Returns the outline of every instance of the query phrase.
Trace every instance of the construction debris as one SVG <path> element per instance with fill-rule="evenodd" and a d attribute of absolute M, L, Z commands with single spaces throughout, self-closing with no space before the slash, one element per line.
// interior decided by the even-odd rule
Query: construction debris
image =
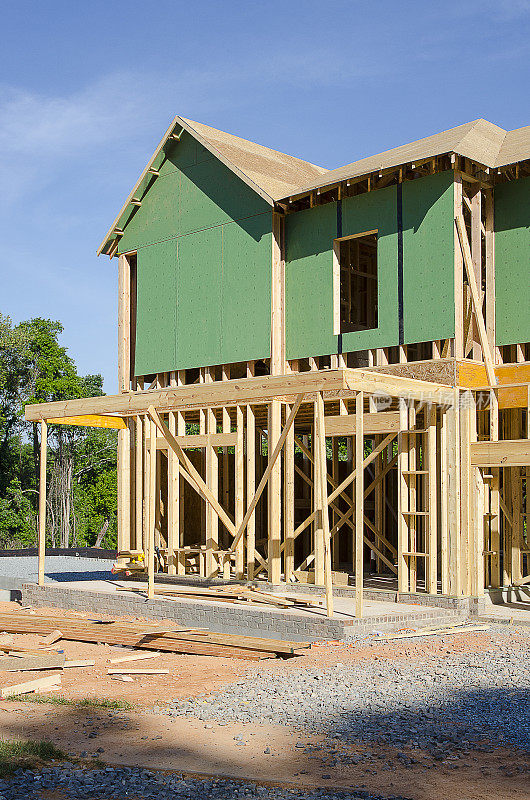
<path fill-rule="evenodd" d="M 456 626 L 440 628 L 429 628 L 388 635 L 381 637 L 387 640 L 421 637 L 435 635 L 443 635 L 472 632 L 477 631 L 484 631 L 489 630 L 490 626 L 488 625 L 469 625 L 465 626 Z"/>
<path fill-rule="evenodd" d="M 154 588 L 154 594 L 169 598 L 190 596 L 199 599 L 213 600 L 230 603 L 263 604 L 282 608 L 301 607 L 319 607 L 323 604 L 321 600 L 311 598 L 295 596 L 289 597 L 275 594 L 236 584 L 226 586 L 202 587 L 179 585 L 163 586 L 159 585 Z M 128 586 L 119 585 L 116 590 L 140 593 L 147 593 L 147 586 Z"/>
<path fill-rule="evenodd" d="M 46 646 L 51 645 L 63 638 L 63 634 L 60 630 L 56 629 L 43 639 L 41 643 Z"/>
<path fill-rule="evenodd" d="M 60 686 L 61 682 L 61 675 L 59 674 L 52 675 L 18 684 L 2 688 L 0 694 L 2 698 L 5 698 L 35 692 L 35 691 L 44 689 L 49 690 L 51 687 Z"/>
<path fill-rule="evenodd" d="M 169 675 L 169 669 L 131 669 L 123 668 L 121 669 L 117 668 L 115 669 L 109 669 L 107 672 L 108 675 L 124 674 L 133 675 Z"/>
<path fill-rule="evenodd" d="M 154 658 L 160 655 L 157 651 L 153 653 L 135 653 L 128 655 L 116 658 L 112 658 L 108 661 L 112 664 L 116 664 L 134 661 Z"/>
<path fill-rule="evenodd" d="M 95 661 L 91 660 L 79 660 L 75 661 L 66 661 L 63 666 L 65 669 L 69 668 L 73 668 L 86 667 L 95 666 Z"/>
<path fill-rule="evenodd" d="M 57 654 L 30 655 L 24 656 L 4 656 L 0 658 L 0 671 L 36 671 L 44 669 L 62 668 L 65 664 L 65 658 L 64 654 L 57 653 Z"/>
<path fill-rule="evenodd" d="M 170 632 L 160 630 L 161 625 L 134 622 L 89 620 L 64 615 L 61 619 L 62 638 L 75 641 L 96 642 L 169 652 L 219 656 L 257 660 L 279 656 L 291 656 L 303 649 L 310 647 L 309 643 L 258 638 L 183 628 L 176 625 L 171 626 Z M 56 616 L 34 615 L 22 612 L 0 614 L 0 628 L 13 633 L 29 633 L 45 635 L 49 632 L 55 631 Z"/>

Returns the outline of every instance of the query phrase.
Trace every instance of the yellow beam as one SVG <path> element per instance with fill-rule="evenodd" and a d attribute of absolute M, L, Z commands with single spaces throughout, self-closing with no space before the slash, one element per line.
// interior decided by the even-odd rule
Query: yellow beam
<path fill-rule="evenodd" d="M 103 428 L 122 430 L 128 427 L 122 417 L 95 415 L 83 415 L 78 416 L 55 418 L 51 418 L 46 421 L 50 424 L 69 425 L 77 426 Z"/>

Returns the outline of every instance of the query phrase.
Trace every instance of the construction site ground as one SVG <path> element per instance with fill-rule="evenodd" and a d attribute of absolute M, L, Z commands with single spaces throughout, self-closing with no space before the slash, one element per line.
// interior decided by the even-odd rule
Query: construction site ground
<path fill-rule="evenodd" d="M 491 625 L 487 630 L 389 640 L 369 634 L 349 643 L 323 642 L 293 658 L 260 661 L 165 653 L 123 667 L 167 669 L 170 674 L 137 676 L 127 683 L 107 675 L 110 659 L 131 652 L 123 648 L 61 640 L 54 646 L 64 651 L 67 660 L 95 660 L 95 666 L 63 670 L 61 689 L 50 695 L 50 703 L 35 703 L 36 697 L 0 701 L 0 738 L 47 739 L 90 771 L 97 759 L 111 765 L 176 772 L 185 776 L 229 776 L 251 787 L 240 796 L 254 792 L 251 786 L 282 786 L 290 798 L 293 791 L 318 791 L 318 797 L 335 797 L 343 789 L 352 797 L 400 797 L 418 800 L 447 797 L 463 800 L 528 800 L 530 794 L 528 763 L 530 719 L 528 693 L 530 682 L 528 655 L 529 627 Z M 447 706 L 445 724 L 450 727 L 453 714 L 456 734 L 437 749 L 423 732 L 432 724 L 432 708 L 421 708 L 420 685 L 454 684 L 455 675 L 461 691 Z M 352 698 L 355 680 L 380 705 L 367 707 L 365 721 L 356 711 L 356 727 L 347 722 L 345 732 L 329 709 L 331 700 Z M 393 708 L 393 691 L 406 721 L 398 733 L 381 712 L 387 691 L 389 716 Z M 39 677 L 44 673 L 0 673 L 0 687 Z M 234 797 L 240 794 L 200 791 L 200 781 L 195 795 L 190 784 L 188 797 Z M 457 720 L 463 711 L 469 730 L 464 741 L 459 738 Z M 119 701 L 120 708 L 82 705 L 86 701 Z M 36 645 L 38 636 L 16 635 L 17 644 Z M 497 735 L 489 735 L 488 708 L 493 722 L 498 717 Z M 36 609 L 35 614 L 55 612 L 60 625 L 60 609 Z M 0 603 L 0 613 L 17 608 L 15 603 Z M 288 715 L 298 705 L 304 712 Z M 515 726 L 505 719 L 513 713 Z M 379 679 L 382 691 L 373 690 Z"/>

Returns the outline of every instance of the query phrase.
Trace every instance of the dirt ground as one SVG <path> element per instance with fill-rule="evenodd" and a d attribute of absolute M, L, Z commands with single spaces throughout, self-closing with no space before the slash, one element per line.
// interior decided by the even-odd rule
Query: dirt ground
<path fill-rule="evenodd" d="M 330 769 L 326 766 L 326 750 L 318 738 L 287 727 L 256 723 L 252 725 L 205 723 L 195 719 L 154 714 L 150 709 L 170 703 L 173 699 L 207 694 L 249 672 L 259 671 L 264 663 L 278 671 L 315 666 L 323 668 L 341 662 L 408 657 L 437 660 L 456 653 L 491 651 L 497 645 L 488 631 L 453 635 L 450 640 L 437 637 L 353 647 L 340 643 L 318 644 L 294 659 L 260 662 L 213 657 L 162 653 L 151 660 L 132 662 L 124 667 L 169 669 L 169 675 L 136 677 L 127 684 L 108 677 L 109 659 L 129 652 L 109 645 L 60 641 L 54 646 L 65 653 L 67 660 L 94 659 L 97 666 L 63 670 L 61 689 L 53 695 L 75 701 L 98 698 L 126 701 L 132 707 L 118 710 L 0 700 L 0 738 L 48 738 L 65 751 L 91 761 L 95 756 L 110 764 L 139 765 L 200 775 L 226 775 L 282 785 L 337 787 L 355 787 L 385 794 L 398 794 L 418 800 L 446 799 L 472 800 L 530 800 L 526 753 L 492 745 L 490 752 L 472 751 L 460 759 L 457 766 L 448 760 L 426 768 L 422 753 L 416 753 L 419 763 L 406 769 L 397 758 L 397 749 L 385 748 L 384 759 L 395 766 L 390 770 L 380 770 L 381 746 L 360 742 L 350 750 L 374 757 L 372 763 L 364 758 L 359 765 L 348 764 Z M 49 673 L 0 673 L 1 688 Z M 13 636 L 17 644 L 37 644 L 38 636 Z M 17 608 L 16 604 L 0 603 L 0 612 Z M 36 613 L 50 613 L 51 609 L 36 609 Z"/>

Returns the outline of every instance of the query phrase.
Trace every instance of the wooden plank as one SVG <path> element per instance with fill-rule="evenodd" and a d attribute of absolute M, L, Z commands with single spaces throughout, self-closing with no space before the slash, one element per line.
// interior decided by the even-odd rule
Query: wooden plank
<path fill-rule="evenodd" d="M 472 443 L 470 448 L 471 456 L 471 465 L 479 467 L 511 467 L 530 466 L 530 440 L 526 439 L 517 440 L 485 441 Z"/>
<path fill-rule="evenodd" d="M 106 674 L 113 675 L 119 674 L 138 675 L 167 675 L 171 672 L 167 669 L 139 669 L 118 668 L 114 669 L 108 669 Z"/>
<path fill-rule="evenodd" d="M 399 412 L 378 412 L 374 413 L 365 413 L 363 418 L 364 432 L 365 435 L 381 434 L 399 431 Z M 356 415 L 350 415 L 327 416 L 325 419 L 325 428 L 326 436 L 354 436 L 356 425 Z"/>
<path fill-rule="evenodd" d="M 405 476 L 409 468 L 409 454 L 410 446 L 408 433 L 409 421 L 408 407 L 405 399 L 401 399 L 399 403 L 400 409 L 400 431 L 398 443 L 398 530 L 397 534 L 398 540 L 398 592 L 409 592 L 409 563 L 404 554 L 409 550 L 409 536 L 408 519 L 405 513 L 409 511 L 409 485 Z"/>
<path fill-rule="evenodd" d="M 49 633 L 43 640 L 42 638 L 41 645 L 48 646 L 55 643 L 63 638 L 63 634 L 61 630 L 56 629 Z"/>
<path fill-rule="evenodd" d="M 49 424 L 78 426 L 100 428 L 122 430 L 127 427 L 125 420 L 121 417 L 106 415 L 80 415 L 82 416 L 65 417 L 51 418 L 47 420 Z"/>
<path fill-rule="evenodd" d="M 46 545 L 46 522 L 47 500 L 46 473 L 47 445 L 47 423 L 43 419 L 40 424 L 40 432 L 41 436 L 40 447 L 39 478 L 39 509 L 38 532 L 38 585 L 44 585 L 45 553 Z"/>
<path fill-rule="evenodd" d="M 425 465 L 427 472 L 427 486 L 426 491 L 429 516 L 427 523 L 427 548 L 428 554 L 426 584 L 427 591 L 431 594 L 437 594 L 437 446 L 437 430 L 436 426 L 437 418 L 437 410 L 434 405 L 425 410 L 427 425 Z"/>
<path fill-rule="evenodd" d="M 9 656 L 0 658 L 0 671 L 37 671 L 47 669 L 63 668 L 65 662 L 65 658 L 64 654 L 55 653 L 55 654 L 48 653 L 41 655 Z"/>
<path fill-rule="evenodd" d="M 161 653 L 133 653 L 132 654 L 109 659 L 109 663 L 114 664 L 125 663 L 133 661 L 149 659 L 159 657 Z"/>
<path fill-rule="evenodd" d="M 95 666 L 95 660 L 72 660 L 70 661 L 65 661 L 63 665 L 64 669 L 73 668 L 77 668 L 90 667 Z"/>
<path fill-rule="evenodd" d="M 61 677 L 60 673 L 55 675 L 49 676 L 2 688 L 0 694 L 2 698 L 5 698 L 30 693 L 42 689 L 48 689 L 61 684 Z"/>
<path fill-rule="evenodd" d="M 131 500 L 130 491 L 131 466 L 130 451 L 130 429 L 126 426 L 118 431 L 117 462 L 117 516 L 118 538 L 118 550 L 124 550 L 131 547 L 130 532 L 130 504 Z"/>

